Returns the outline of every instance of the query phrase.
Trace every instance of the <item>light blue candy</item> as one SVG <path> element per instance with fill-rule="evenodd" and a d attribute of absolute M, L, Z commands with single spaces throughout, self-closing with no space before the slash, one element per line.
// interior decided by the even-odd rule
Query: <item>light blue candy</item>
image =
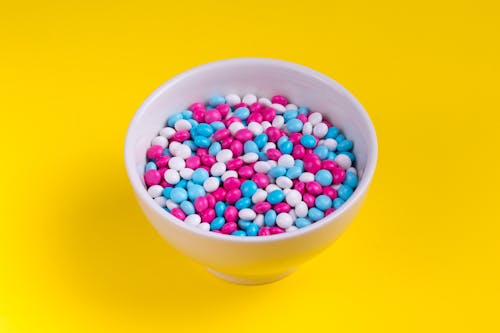
<path fill-rule="evenodd" d="M 259 149 L 257 145 L 254 141 L 248 141 L 244 143 L 244 153 L 259 153 Z"/>
<path fill-rule="evenodd" d="M 278 203 L 284 200 L 285 196 L 283 191 L 278 189 L 269 193 L 267 197 L 267 201 L 273 205 Z"/>
<path fill-rule="evenodd" d="M 250 110 L 248 108 L 244 107 L 240 107 L 234 111 L 233 115 L 243 120 L 244 120 L 248 118 L 250 114 Z"/>
<path fill-rule="evenodd" d="M 337 198 L 333 200 L 333 206 L 336 210 L 337 209 L 344 204 L 344 200 L 341 199 L 341 198 Z"/>
<path fill-rule="evenodd" d="M 275 166 L 269 170 L 269 175 L 270 175 L 275 178 L 277 178 L 286 174 L 286 168 L 285 168 L 281 166 Z"/>
<path fill-rule="evenodd" d="M 173 188 L 170 194 L 171 200 L 176 203 L 180 203 L 183 201 L 187 200 L 188 196 L 187 191 L 183 188 L 178 187 L 180 188 L 175 187 L 177 188 Z"/>
<path fill-rule="evenodd" d="M 333 176 L 330 171 L 323 169 L 322 169 L 318 171 L 315 176 L 315 181 L 319 183 L 319 184 L 323 186 L 327 186 L 331 185 L 333 180 Z"/>
<path fill-rule="evenodd" d="M 186 146 L 187 145 L 192 151 L 196 151 L 198 148 L 198 147 L 192 140 L 187 140 L 183 142 Z"/>
<path fill-rule="evenodd" d="M 339 131 L 338 128 L 334 127 L 330 127 L 328 130 L 326 136 L 325 134 L 325 139 L 331 138 L 333 139 L 339 135 Z"/>
<path fill-rule="evenodd" d="M 227 207 L 225 203 L 221 201 L 217 201 L 219 202 L 216 202 L 215 207 L 216 216 L 220 217 L 223 216 L 224 213 Z"/>
<path fill-rule="evenodd" d="M 198 126 L 199 123 L 195 120 L 193 119 L 188 119 L 188 121 L 192 126 L 192 128 Z"/>
<path fill-rule="evenodd" d="M 183 119 L 189 120 L 187 119 L 192 119 L 193 112 L 190 110 L 184 110 L 181 112 Z"/>
<path fill-rule="evenodd" d="M 243 210 L 242 209 L 248 208 L 251 206 L 252 202 L 250 198 L 248 197 L 243 197 L 236 201 L 237 202 L 233 205 L 239 210 Z"/>
<path fill-rule="evenodd" d="M 235 231 L 230 235 L 242 237 L 247 236 L 246 232 L 242 230 L 237 230 Z"/>
<path fill-rule="evenodd" d="M 187 184 L 187 180 L 185 179 L 181 179 L 176 185 L 175 183 L 175 187 L 186 188 Z"/>
<path fill-rule="evenodd" d="M 180 207 L 185 214 L 188 215 L 195 214 L 195 209 L 193 203 L 187 200 L 180 203 Z"/>
<path fill-rule="evenodd" d="M 209 98 L 208 103 L 211 107 L 215 107 L 226 102 L 224 97 L 219 95 L 215 95 Z"/>
<path fill-rule="evenodd" d="M 289 132 L 294 133 L 302 131 L 303 125 L 302 121 L 298 119 L 294 118 L 286 122 L 285 126 Z"/>
<path fill-rule="evenodd" d="M 216 108 L 213 106 L 208 105 L 207 107 L 206 105 L 206 110 L 211 110 Z"/>
<path fill-rule="evenodd" d="M 213 122 L 209 125 L 213 128 L 214 132 L 220 129 L 222 129 L 226 128 L 224 124 L 220 121 L 217 121 Z"/>
<path fill-rule="evenodd" d="M 295 226 L 298 228 L 302 228 L 307 226 L 311 224 L 311 221 L 305 218 L 297 218 L 295 222 Z"/>
<path fill-rule="evenodd" d="M 252 222 L 248 220 L 244 220 L 240 219 L 238 222 L 238 226 L 242 229 L 247 229 L 247 228 Z"/>
<path fill-rule="evenodd" d="M 195 184 L 203 184 L 203 183 L 209 176 L 209 175 L 208 171 L 202 168 L 197 168 L 193 173 L 191 179 Z"/>
<path fill-rule="evenodd" d="M 206 192 L 202 185 L 195 184 L 187 188 L 188 195 L 190 200 L 193 201 L 197 198 L 206 194 Z"/>
<path fill-rule="evenodd" d="M 259 229 L 259 228 L 256 224 L 252 223 L 250 223 L 247 227 L 245 231 L 247 236 L 257 236 Z"/>
<path fill-rule="evenodd" d="M 346 155 L 350 158 L 353 163 L 356 159 L 355 155 L 351 152 L 342 152 L 338 155 L 342 154 Z"/>
<path fill-rule="evenodd" d="M 257 184 L 253 181 L 251 180 L 247 180 L 243 182 L 240 187 L 241 192 L 244 197 L 250 197 L 254 195 L 258 188 Z"/>
<path fill-rule="evenodd" d="M 193 182 L 191 181 L 193 180 L 189 180 L 187 183 L 186 188 L 189 190 L 192 186 L 197 185 Z"/>
<path fill-rule="evenodd" d="M 197 127 L 193 127 L 189 130 L 191 138 L 195 138 L 193 137 L 198 136 L 198 134 L 196 128 Z"/>
<path fill-rule="evenodd" d="M 222 147 L 220 143 L 218 142 L 213 142 L 210 146 L 208 150 L 208 153 L 213 156 L 217 155 L 222 149 Z"/>
<path fill-rule="evenodd" d="M 327 209 L 332 207 L 332 203 L 333 203 L 331 198 L 325 195 L 319 195 L 315 200 L 315 206 L 319 209 L 323 211 L 324 211 Z"/>
<path fill-rule="evenodd" d="M 309 111 L 310 110 L 306 107 L 299 107 L 297 111 L 298 111 L 298 114 L 307 114 Z"/>
<path fill-rule="evenodd" d="M 296 166 L 302 169 L 301 170 L 305 169 L 304 168 L 304 162 L 302 160 L 296 159 L 294 162 L 294 166 Z"/>
<path fill-rule="evenodd" d="M 194 143 L 199 147 L 205 148 L 209 147 L 211 143 L 209 139 L 207 137 L 203 136 L 195 136 L 194 139 Z"/>
<path fill-rule="evenodd" d="M 328 155 L 329 151 L 327 147 L 322 145 L 320 146 L 319 146 L 314 149 L 314 153 L 322 160 L 326 159 Z"/>
<path fill-rule="evenodd" d="M 306 134 L 302 136 L 300 140 L 301 144 L 306 148 L 312 148 L 316 146 L 317 142 L 316 138 L 314 136 L 307 134 Z"/>
<path fill-rule="evenodd" d="M 283 115 L 283 117 L 285 121 L 286 122 L 297 117 L 298 115 L 298 111 L 296 110 L 287 110 Z"/>
<path fill-rule="evenodd" d="M 337 154 L 332 151 L 330 151 L 327 156 L 327 159 L 330 160 L 334 160 L 336 158 Z"/>
<path fill-rule="evenodd" d="M 167 125 L 170 127 L 174 127 L 176 122 L 179 120 L 183 119 L 183 117 L 182 113 L 176 113 L 168 118 Z"/>
<path fill-rule="evenodd" d="M 157 170 L 157 167 L 155 163 L 153 162 L 148 162 L 145 167 L 145 171 L 152 170 Z"/>
<path fill-rule="evenodd" d="M 258 153 L 259 157 L 259 161 L 268 161 L 269 159 L 269 158 L 265 152 L 260 152 Z"/>
<path fill-rule="evenodd" d="M 265 213 L 264 218 L 264 222 L 266 226 L 270 227 L 275 225 L 277 214 L 273 209 L 271 209 Z"/>
<path fill-rule="evenodd" d="M 214 130 L 212 126 L 208 124 L 204 123 L 202 123 L 195 127 L 195 129 L 197 134 L 201 136 L 207 137 L 211 136 L 214 132 Z"/>
<path fill-rule="evenodd" d="M 303 171 L 302 167 L 294 166 L 287 170 L 286 175 L 288 178 L 293 179 L 299 178 Z"/>
<path fill-rule="evenodd" d="M 163 189 L 162 194 L 165 198 L 170 199 L 171 197 L 171 193 L 173 188 L 171 187 L 167 187 Z"/>
<path fill-rule="evenodd" d="M 309 209 L 308 213 L 308 217 L 313 221 L 317 221 L 323 218 L 324 216 L 324 212 L 319 209 L 315 207 L 314 207 L 310 209 Z"/>
<path fill-rule="evenodd" d="M 278 145 L 279 150 L 284 154 L 291 154 L 293 149 L 293 143 L 290 141 L 286 141 L 280 145 Z"/>
<path fill-rule="evenodd" d="M 172 156 L 168 148 L 164 148 L 163 150 L 163 154 L 161 155 L 166 156 Z"/>
<path fill-rule="evenodd" d="M 210 230 L 218 230 L 225 224 L 225 220 L 224 217 L 216 217 L 210 224 Z"/>
<path fill-rule="evenodd" d="M 350 187 L 345 185 L 342 185 L 337 191 L 340 198 L 345 201 L 352 195 L 353 191 L 354 190 Z"/>
<path fill-rule="evenodd" d="M 337 142 L 339 144 L 346 139 L 344 135 L 342 134 L 340 134 L 336 136 L 335 139 Z M 338 148 L 338 145 L 337 146 Z"/>
<path fill-rule="evenodd" d="M 353 147 L 353 142 L 350 140 L 346 140 L 348 139 L 341 141 L 337 146 L 337 150 L 340 152 L 346 152 L 350 151 Z"/>
<path fill-rule="evenodd" d="M 358 179 L 356 175 L 354 173 L 349 171 L 348 173 L 347 171 L 343 184 L 348 186 L 353 189 L 357 187 L 358 183 Z"/>
<path fill-rule="evenodd" d="M 261 133 L 255 137 L 254 141 L 259 149 L 261 149 L 265 146 L 268 141 L 268 137 L 265 133 Z"/>

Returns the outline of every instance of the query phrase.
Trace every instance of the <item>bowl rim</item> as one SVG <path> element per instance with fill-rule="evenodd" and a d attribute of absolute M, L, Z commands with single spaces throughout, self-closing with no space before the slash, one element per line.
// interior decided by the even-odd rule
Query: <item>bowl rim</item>
<path fill-rule="evenodd" d="M 288 61 L 268 58 L 245 57 L 247 58 L 233 58 L 206 63 L 187 70 L 171 78 L 154 90 L 144 101 L 136 111 L 127 129 L 124 150 L 125 165 L 127 174 L 134 191 L 146 205 L 158 214 L 164 217 L 166 223 L 175 223 L 180 227 L 199 236 L 221 241 L 243 243 L 266 242 L 276 242 L 288 239 L 301 237 L 334 222 L 360 200 L 361 200 L 368 189 L 375 171 L 378 155 L 378 142 L 373 124 L 367 112 L 360 103 L 347 89 L 331 78 L 311 68 Z M 136 171 L 133 148 L 132 133 L 134 129 L 146 112 L 148 107 L 166 90 L 180 81 L 190 76 L 199 74 L 206 70 L 221 68 L 228 65 L 250 65 L 272 65 L 299 72 L 304 75 L 311 76 L 329 85 L 342 92 L 355 106 L 360 111 L 361 116 L 368 125 L 369 144 L 368 151 L 372 153 L 367 158 L 365 169 L 358 185 L 351 196 L 341 207 L 322 219 L 306 227 L 298 229 L 292 232 L 265 236 L 251 237 L 245 237 L 209 232 L 187 225 L 181 220 L 167 212 L 152 200 Z"/>

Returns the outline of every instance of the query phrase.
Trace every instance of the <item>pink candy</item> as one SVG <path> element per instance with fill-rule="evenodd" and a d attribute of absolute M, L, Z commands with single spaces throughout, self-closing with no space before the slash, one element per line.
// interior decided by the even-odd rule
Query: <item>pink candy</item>
<path fill-rule="evenodd" d="M 276 115 L 276 111 L 274 108 L 266 107 L 268 108 L 264 108 L 261 112 L 264 121 L 272 122 L 274 119 Z"/>
<path fill-rule="evenodd" d="M 237 230 L 237 224 L 234 222 L 228 222 L 224 224 L 221 229 L 220 228 L 221 233 L 226 234 L 230 234 Z"/>
<path fill-rule="evenodd" d="M 325 186 L 324 188 L 323 186 L 322 194 L 326 195 L 327 196 L 333 200 L 333 199 L 337 198 L 338 195 L 336 190 L 333 188 L 329 186 Z"/>
<path fill-rule="evenodd" d="M 316 173 L 321 169 L 321 161 L 317 155 L 313 153 L 306 153 L 303 158 L 304 165 L 304 169 L 307 171 L 315 174 Z"/>
<path fill-rule="evenodd" d="M 322 193 L 322 187 L 318 182 L 314 181 L 310 182 L 309 181 L 306 185 L 306 188 L 307 192 L 313 195 L 318 195 Z"/>
<path fill-rule="evenodd" d="M 162 156 L 163 154 L 163 147 L 158 145 L 154 145 L 147 149 L 146 155 L 148 159 L 153 160 L 158 158 Z"/>
<path fill-rule="evenodd" d="M 219 141 L 226 138 L 231 136 L 231 132 L 227 129 L 220 129 L 216 131 L 215 132 L 213 135 L 214 140 Z"/>
<path fill-rule="evenodd" d="M 238 170 L 238 175 L 241 177 L 245 179 L 251 178 L 254 173 L 253 168 L 249 166 L 243 166 L 239 169 Z"/>
<path fill-rule="evenodd" d="M 201 213 L 206 210 L 209 206 L 207 198 L 203 196 L 202 196 L 195 198 L 194 204 L 195 210 L 199 213 Z"/>
<path fill-rule="evenodd" d="M 214 209 L 212 208 L 208 208 L 210 209 L 207 209 L 200 214 L 202 223 L 203 222 L 208 222 L 208 223 L 212 222 L 215 218 L 216 214 Z"/>
<path fill-rule="evenodd" d="M 231 144 L 230 149 L 232 152 L 234 157 L 235 156 L 241 156 L 243 152 L 243 145 L 240 141 L 236 140 L 234 140 Z"/>
<path fill-rule="evenodd" d="M 270 228 L 270 232 L 272 235 L 276 234 L 280 234 L 285 232 L 285 230 L 279 227 L 274 226 Z"/>
<path fill-rule="evenodd" d="M 210 167 L 214 164 L 216 163 L 216 158 L 214 156 L 210 155 L 206 154 L 208 155 L 205 155 L 201 156 L 201 163 L 206 166 Z"/>
<path fill-rule="evenodd" d="M 288 104 L 287 100 L 284 96 L 278 95 L 276 95 L 272 97 L 271 102 L 273 103 L 280 104 L 284 106 L 286 106 Z"/>
<path fill-rule="evenodd" d="M 207 110 L 205 116 L 205 122 L 210 124 L 216 121 L 218 121 L 222 120 L 222 116 L 218 109 L 212 109 L 211 110 Z"/>
<path fill-rule="evenodd" d="M 149 170 L 145 172 L 144 177 L 145 182 L 148 187 L 153 185 L 157 185 L 160 184 L 161 178 L 160 174 L 158 170 Z"/>
<path fill-rule="evenodd" d="M 341 168 L 335 168 L 333 171 L 333 183 L 335 184 L 339 184 L 344 181 L 344 180 L 346 176 L 346 172 Z"/>
<path fill-rule="evenodd" d="M 226 117 L 230 110 L 230 106 L 227 104 L 219 104 L 216 108 L 219 112 L 221 116 L 222 117 Z"/>
<path fill-rule="evenodd" d="M 232 206 L 228 206 L 225 211 L 224 213 L 224 217 L 227 222 L 235 222 L 237 219 L 238 215 L 238 211 L 236 207 Z"/>
<path fill-rule="evenodd" d="M 271 235 L 271 232 L 269 227 L 264 227 L 260 228 L 260 229 L 258 233 L 258 236 L 266 236 Z"/>
<path fill-rule="evenodd" d="M 292 155 L 294 158 L 295 159 L 301 159 L 304 157 L 305 153 L 305 148 L 301 145 L 297 144 L 299 145 L 295 145 L 292 150 Z"/>
<path fill-rule="evenodd" d="M 309 193 L 304 193 L 302 197 L 302 200 L 306 203 L 309 208 L 311 208 L 315 206 L 315 196 Z"/>
<path fill-rule="evenodd" d="M 272 160 L 277 161 L 282 155 L 281 151 L 280 151 L 277 149 L 271 148 L 266 151 L 266 154 L 270 160 Z"/>
<path fill-rule="evenodd" d="M 163 168 L 167 166 L 169 161 L 171 157 L 166 155 L 164 156 L 160 156 L 162 157 L 157 158 L 155 162 L 157 167 L 159 168 Z"/>
<path fill-rule="evenodd" d="M 273 126 L 271 126 L 267 128 L 265 132 L 270 142 L 276 142 L 282 135 L 281 131 L 277 128 Z"/>
<path fill-rule="evenodd" d="M 220 187 L 218 189 L 213 192 L 212 193 L 212 194 L 216 201 L 224 201 L 227 192 L 224 188 Z"/>
<path fill-rule="evenodd" d="M 279 214 L 280 213 L 286 213 L 290 212 L 291 208 L 287 203 L 283 202 L 282 202 L 280 203 L 279 203 L 274 206 L 274 210 Z"/>
<path fill-rule="evenodd" d="M 189 139 L 190 137 L 190 133 L 187 131 L 179 131 L 175 133 L 171 139 L 172 141 L 183 142 Z"/>
<path fill-rule="evenodd" d="M 236 170 L 242 167 L 244 163 L 242 159 L 238 158 L 236 158 L 231 160 L 226 163 L 227 170 Z"/>
<path fill-rule="evenodd" d="M 192 104 L 189 108 L 189 110 L 194 112 L 198 110 L 203 110 L 205 109 L 205 105 L 204 104 L 199 102 L 196 102 Z"/>
<path fill-rule="evenodd" d="M 245 142 L 253 139 L 253 134 L 250 130 L 246 129 L 239 129 L 235 134 L 235 138 L 238 140 L 242 142 Z"/>
<path fill-rule="evenodd" d="M 266 201 L 264 201 L 262 202 L 256 203 L 253 209 L 254 209 L 255 212 L 259 214 L 262 214 L 266 212 L 272 208 L 270 207 L 272 207 L 270 203 Z"/>
<path fill-rule="evenodd" d="M 268 185 L 269 185 L 269 180 L 267 175 L 262 173 L 257 173 L 253 175 L 252 180 L 256 183 L 258 187 L 263 189 L 264 188 Z"/>
<path fill-rule="evenodd" d="M 184 212 L 179 208 L 175 208 L 171 210 L 171 214 L 175 216 L 177 218 L 181 220 L 185 220 L 186 216 Z"/>
<path fill-rule="evenodd" d="M 239 189 L 241 183 L 239 179 L 234 177 L 228 177 L 223 183 L 223 185 L 224 189 L 229 191 L 235 189 Z"/>
<path fill-rule="evenodd" d="M 241 198 L 241 191 L 238 189 L 231 189 L 230 191 L 229 189 L 226 195 L 226 199 L 227 203 L 232 204 L 236 203 L 235 202 Z"/>
<path fill-rule="evenodd" d="M 201 161 L 199 156 L 192 156 L 186 159 L 186 167 L 194 170 L 198 168 L 201 164 Z"/>

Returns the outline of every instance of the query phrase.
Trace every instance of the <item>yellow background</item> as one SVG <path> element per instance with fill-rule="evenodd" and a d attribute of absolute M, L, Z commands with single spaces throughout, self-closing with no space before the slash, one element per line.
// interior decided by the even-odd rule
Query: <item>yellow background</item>
<path fill-rule="evenodd" d="M 0 153 L 0 332 L 182 332 L 186 331 L 251 332 L 263 331 L 396 332 L 499 332 L 499 287 L 498 148 L 499 16 L 493 1 L 414 1 L 384 1 L 362 2 L 347 1 L 317 2 L 231 1 L 198 3 L 194 1 L 13 1 L 0 3 Z M 125 174 L 122 153 L 127 125 L 139 105 L 156 87 L 177 73 L 209 61 L 242 56 L 276 57 L 309 66 L 332 77 L 349 89 L 367 109 L 376 127 L 380 149 L 379 163 L 367 201 L 354 223 L 336 244 L 288 278 L 273 284 L 255 287 L 232 285 L 211 276 L 204 269 L 173 251 L 151 228 L 135 202 Z"/>

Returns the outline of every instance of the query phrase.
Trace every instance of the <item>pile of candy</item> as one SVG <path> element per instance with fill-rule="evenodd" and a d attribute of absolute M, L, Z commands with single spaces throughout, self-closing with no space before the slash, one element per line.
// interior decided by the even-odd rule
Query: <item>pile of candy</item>
<path fill-rule="evenodd" d="M 189 109 L 173 115 L 167 121 L 166 125 L 152 141 L 151 147 L 147 151 L 147 161 L 144 177 L 150 196 L 169 213 L 189 225 L 208 231 L 238 236 L 263 236 L 293 231 L 320 220 L 340 207 L 352 194 L 358 183 L 357 170 L 352 166 L 356 156 L 352 153 L 353 143 L 319 113 L 289 103 L 285 97 L 278 95 L 268 99 L 249 94 L 242 98 L 234 93 L 226 96 L 212 96 L 206 105 L 199 102 L 192 104 Z"/>

